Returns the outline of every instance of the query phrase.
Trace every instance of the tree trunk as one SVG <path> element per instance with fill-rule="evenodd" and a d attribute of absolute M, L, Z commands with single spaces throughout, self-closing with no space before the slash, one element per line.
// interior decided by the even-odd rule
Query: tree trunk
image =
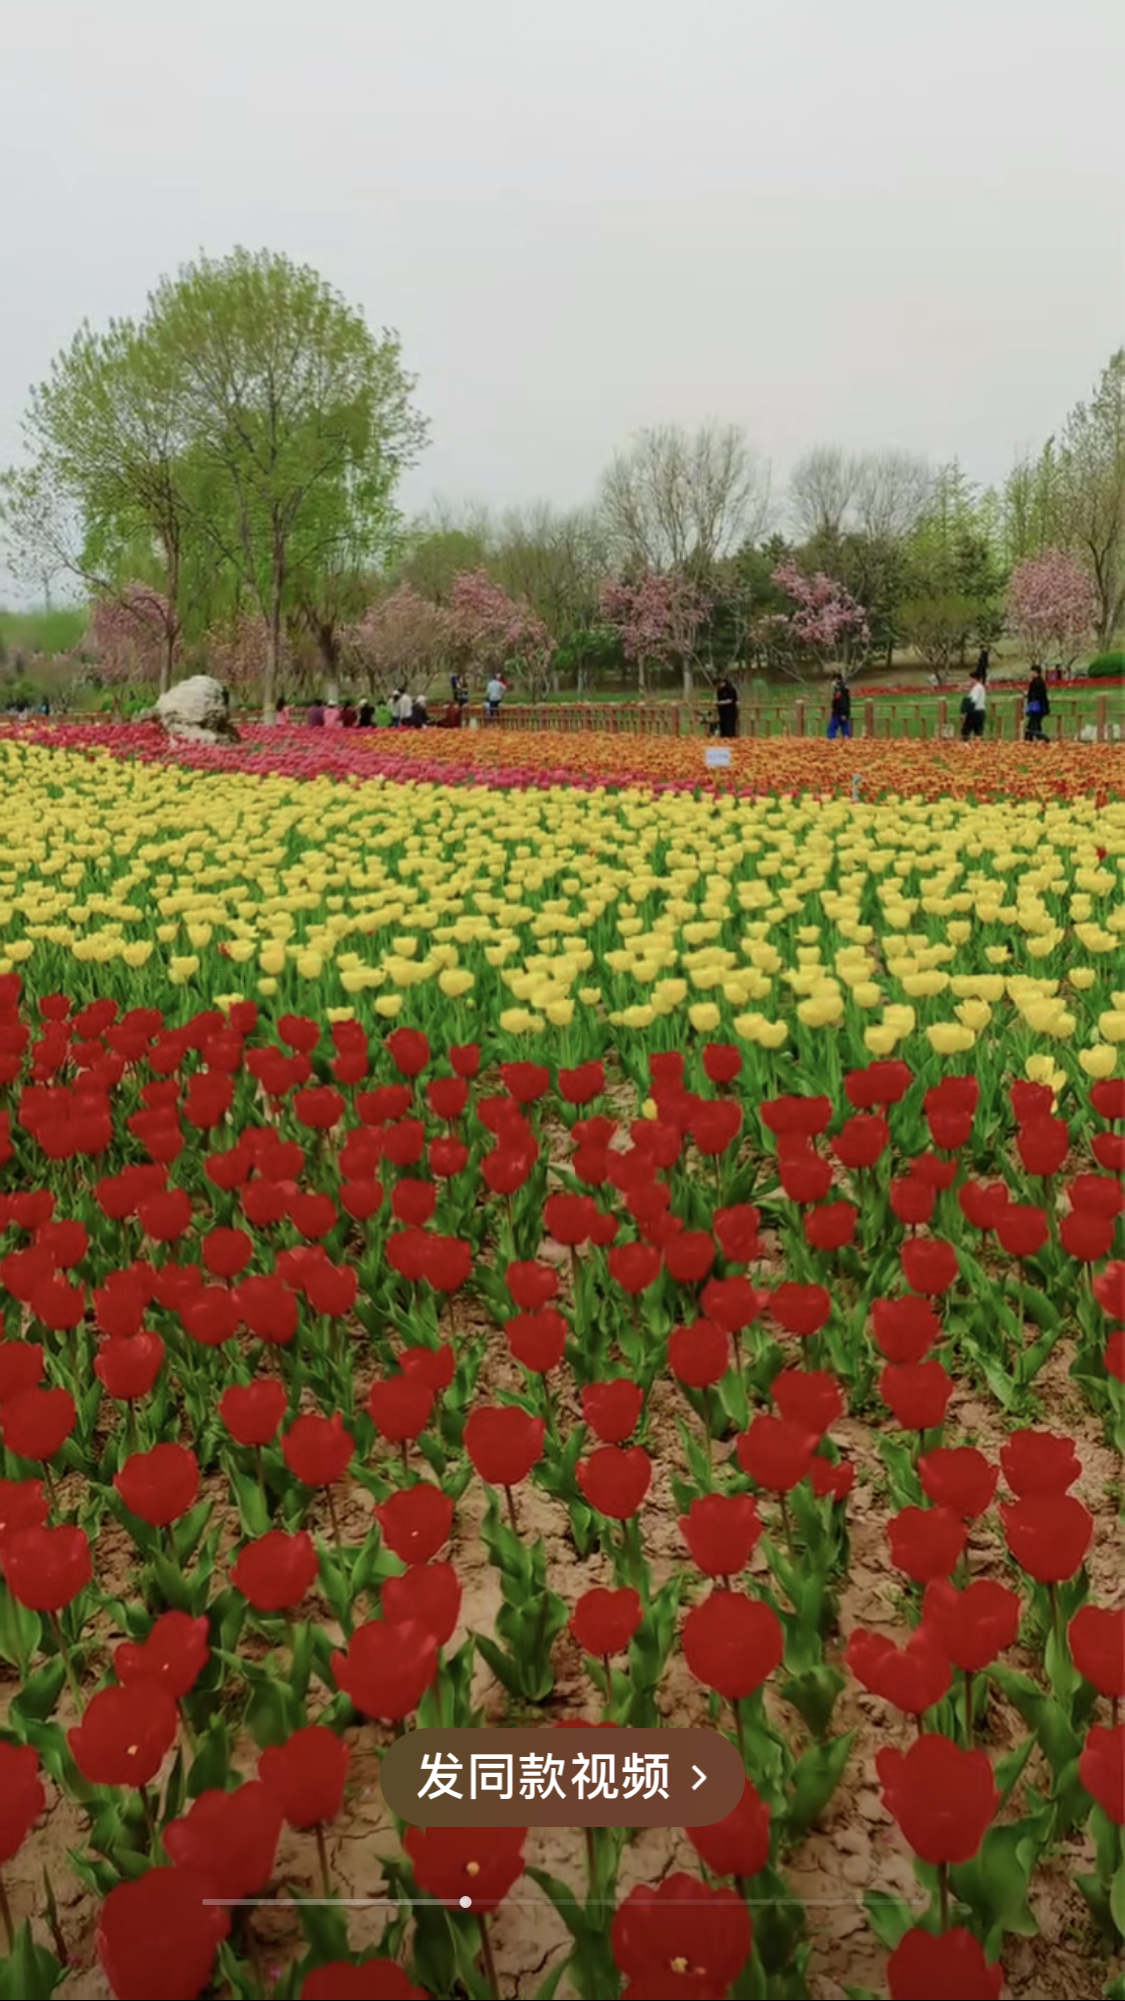
<path fill-rule="evenodd" d="M 165 626 L 165 640 L 158 681 L 158 696 L 162 695 L 170 689 L 177 636 L 176 627 L 170 619 Z"/>
<path fill-rule="evenodd" d="M 276 690 L 280 657 L 282 620 L 282 579 L 279 569 L 275 566 L 269 619 L 267 623 L 266 655 L 263 678 L 263 704 L 262 721 L 268 725 L 276 720 Z"/>
<path fill-rule="evenodd" d="M 694 680 L 692 663 L 689 655 L 684 655 L 682 666 L 683 697 L 686 700 L 691 700 L 694 693 Z"/>

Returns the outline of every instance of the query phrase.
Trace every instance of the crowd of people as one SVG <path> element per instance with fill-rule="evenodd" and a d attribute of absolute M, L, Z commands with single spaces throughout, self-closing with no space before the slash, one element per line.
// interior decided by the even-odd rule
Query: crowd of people
<path fill-rule="evenodd" d="M 394 688 L 387 699 L 377 704 L 366 698 L 355 704 L 346 694 L 338 701 L 314 700 L 304 708 L 304 724 L 316 728 L 454 728 L 462 728 L 470 701 L 469 687 L 463 676 L 455 671 L 450 677 L 450 696 L 440 717 L 431 715 L 427 698 L 424 694 L 412 694 L 402 688 Z M 507 683 L 498 675 L 492 675 L 485 689 L 485 717 L 491 721 L 497 718 L 507 690 Z M 278 724 L 287 724 L 294 720 L 285 697 L 280 697 L 276 704 Z"/>

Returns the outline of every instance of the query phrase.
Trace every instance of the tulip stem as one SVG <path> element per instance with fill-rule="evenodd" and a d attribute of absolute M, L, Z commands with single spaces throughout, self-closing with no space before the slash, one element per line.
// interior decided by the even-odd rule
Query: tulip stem
<path fill-rule="evenodd" d="M 610 1704 L 612 1689 L 610 1659 L 608 1653 L 603 1653 L 602 1658 L 603 1671 L 605 1679 L 605 1694 L 607 1706 Z"/>
<path fill-rule="evenodd" d="M 76 1673 L 63 1635 L 60 1618 L 57 1612 L 51 1612 L 49 1616 L 53 1627 L 60 1656 L 63 1662 L 66 1678 L 77 1708 L 80 1714 L 82 1709 L 82 1696 Z"/>
<path fill-rule="evenodd" d="M 965 1670 L 964 1675 L 964 1707 L 966 1748 L 971 1750 L 973 1737 L 973 1677 L 971 1671 Z"/>
<path fill-rule="evenodd" d="M 339 1524 L 331 1486 L 328 1486 L 325 1490 L 328 1509 L 333 1537 L 337 1551 L 342 1551 L 342 1542 Z"/>
<path fill-rule="evenodd" d="M 588 1902 L 592 1903 L 598 1895 L 599 1881 L 595 1830 L 587 1825 L 584 1829 L 587 1868 Z"/>
<path fill-rule="evenodd" d="M 153 1803 L 146 1784 L 139 1787 L 140 1799 L 149 1841 L 149 1852 L 153 1861 L 157 1861 L 160 1838 Z"/>
<path fill-rule="evenodd" d="M 943 1933 L 949 1929 L 949 1901 L 948 1864 L 944 1862 L 939 1865 L 939 1889 L 941 1928 Z"/>
<path fill-rule="evenodd" d="M 747 1767 L 747 1759 L 744 1728 L 740 1702 L 737 1698 L 732 1703 L 732 1707 L 739 1750 L 745 1770 Z"/>
<path fill-rule="evenodd" d="M 480 1931 L 486 1981 L 492 2001 L 499 2001 L 499 1992 L 496 1972 L 486 1918 L 483 1912 L 478 1914 L 478 1922 Z"/>
<path fill-rule="evenodd" d="M 510 1523 L 513 1532 L 518 1535 L 519 1530 L 514 1499 L 511 1486 L 506 1484 L 504 1488 Z"/>
<path fill-rule="evenodd" d="M 320 1870 L 322 1893 L 327 1898 L 333 1897 L 334 1893 L 326 1846 L 323 1824 L 318 1821 L 315 1825 L 315 1834 Z"/>
<path fill-rule="evenodd" d="M 268 1517 L 268 1500 L 264 1474 L 262 1447 L 258 1444 L 255 1448 L 255 1459 L 258 1488 L 263 1505 Z"/>
<path fill-rule="evenodd" d="M 7 1949 L 10 1954 L 14 1947 L 14 1927 L 11 1911 L 3 1881 L 0 1876 L 0 1923 L 2 1923 L 7 1945 Z"/>

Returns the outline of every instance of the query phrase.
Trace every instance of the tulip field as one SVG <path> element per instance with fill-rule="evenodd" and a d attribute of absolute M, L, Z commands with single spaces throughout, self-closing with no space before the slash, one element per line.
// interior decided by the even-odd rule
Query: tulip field
<path fill-rule="evenodd" d="M 692 742 L 497 733 L 246 733 L 237 746 L 172 753 L 146 725 L 0 731 L 0 1997 L 576 1997 L 580 2000 L 1125 1996 L 1125 1056 L 1125 787 L 1113 746 L 747 743 L 713 776 Z M 714 1727 L 740 1749 L 746 1792 L 726 1821 L 697 1828 L 405 1827 L 380 1795 L 380 1754 L 404 1729 L 541 1724 L 545 1750 L 607 1754 L 620 1727 Z"/>

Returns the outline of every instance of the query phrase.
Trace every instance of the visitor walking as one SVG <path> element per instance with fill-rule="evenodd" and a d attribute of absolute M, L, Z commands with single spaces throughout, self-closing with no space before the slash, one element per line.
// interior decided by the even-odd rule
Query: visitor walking
<path fill-rule="evenodd" d="M 309 706 L 307 711 L 306 720 L 308 727 L 325 727 L 325 711 L 322 701 L 314 700 Z"/>
<path fill-rule="evenodd" d="M 356 727 L 357 718 L 356 711 L 349 697 L 344 696 L 339 715 L 340 726 L 347 729 Z"/>
<path fill-rule="evenodd" d="M 491 721 L 498 717 L 502 701 L 507 691 L 507 685 L 499 675 L 495 674 L 490 678 L 486 688 L 486 715 Z"/>
<path fill-rule="evenodd" d="M 833 680 L 830 715 L 827 731 L 828 740 L 834 740 L 839 737 L 850 739 L 852 735 L 850 691 L 842 677 L 838 675 Z"/>
<path fill-rule="evenodd" d="M 969 690 L 962 702 L 962 740 L 981 739 L 984 735 L 987 698 L 985 684 L 978 671 L 973 674 Z"/>
<path fill-rule="evenodd" d="M 1046 681 L 1040 667 L 1034 667 L 1030 676 L 1025 702 L 1025 740 L 1029 742 L 1041 742 L 1046 741 L 1043 726 L 1044 720 L 1050 712 L 1049 696 Z"/>
<path fill-rule="evenodd" d="M 738 693 L 732 681 L 726 676 L 717 685 L 716 694 L 719 734 L 721 738 L 732 739 L 738 736 L 739 708 Z"/>
<path fill-rule="evenodd" d="M 414 719 L 414 699 L 409 693 L 400 692 L 394 705 L 394 713 L 397 717 L 399 727 L 411 727 Z"/>
<path fill-rule="evenodd" d="M 357 720 L 357 727 L 363 729 L 372 728 L 374 720 L 374 709 L 370 700 L 364 698 L 359 705 Z"/>

